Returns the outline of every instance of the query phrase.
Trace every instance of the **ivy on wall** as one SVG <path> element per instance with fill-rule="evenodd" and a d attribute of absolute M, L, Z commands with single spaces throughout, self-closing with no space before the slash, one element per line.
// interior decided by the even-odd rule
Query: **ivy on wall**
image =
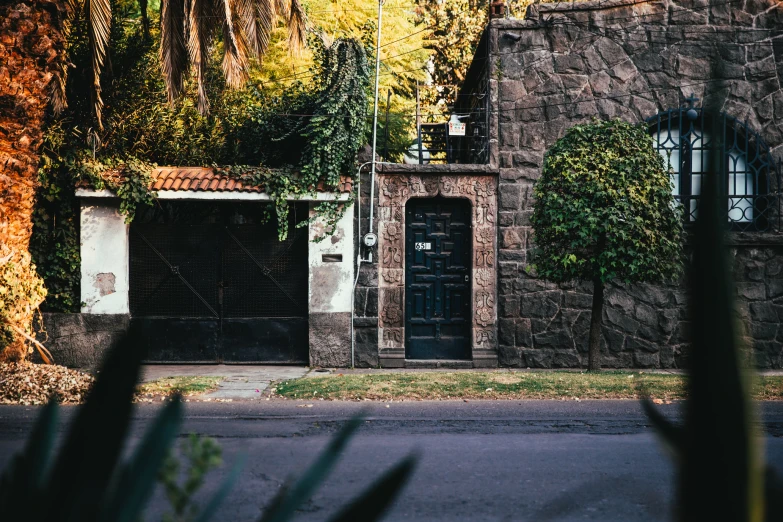
<path fill-rule="evenodd" d="M 48 126 L 39 174 L 41 181 L 31 251 L 35 262 L 50 294 L 41 309 L 48 311 L 79 311 L 79 208 L 73 192 L 77 183 L 113 190 L 120 198 L 120 210 L 131 223 L 139 207 L 154 203 L 150 174 L 155 165 L 177 165 L 212 166 L 247 183 L 262 186 L 272 199 L 266 214 L 277 221 L 279 238 L 287 237 L 288 200 L 314 193 L 321 181 L 331 190 L 338 186 L 341 174 L 352 176 L 356 151 L 366 139 L 368 96 L 370 74 L 364 46 L 356 40 L 340 39 L 329 45 L 314 35 L 308 40 L 316 56 L 311 84 L 295 83 L 283 94 L 271 94 L 252 86 L 236 92 L 220 88 L 219 62 L 213 60 L 207 73 L 219 80 L 210 82 L 211 115 L 200 117 L 190 95 L 169 106 L 161 77 L 155 29 L 150 39 L 139 38 L 139 24 L 127 20 L 113 25 L 112 79 L 104 89 L 104 131 L 98 132 L 91 126 L 88 90 L 89 55 L 84 44 L 87 35 L 72 33 L 69 53 L 75 66 L 66 85 L 70 108 Z M 304 226 L 315 218 L 324 221 L 322 240 L 351 204 L 325 202 L 316 206 L 314 216 L 296 226 Z M 191 81 L 185 89 L 196 89 Z"/>

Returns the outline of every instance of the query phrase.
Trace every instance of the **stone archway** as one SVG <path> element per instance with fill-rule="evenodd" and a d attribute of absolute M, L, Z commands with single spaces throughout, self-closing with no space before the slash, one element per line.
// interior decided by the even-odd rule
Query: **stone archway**
<path fill-rule="evenodd" d="M 471 298 L 473 308 L 471 328 L 471 345 L 472 363 L 474 367 L 497 367 L 497 297 L 496 274 L 497 239 L 497 181 L 494 176 L 382 174 L 378 176 L 379 184 L 378 232 L 379 278 L 379 318 L 378 339 L 380 364 L 384 367 L 405 367 L 405 277 L 404 273 L 405 251 L 405 204 L 411 198 L 437 196 L 468 199 L 472 206 L 473 252 Z"/>

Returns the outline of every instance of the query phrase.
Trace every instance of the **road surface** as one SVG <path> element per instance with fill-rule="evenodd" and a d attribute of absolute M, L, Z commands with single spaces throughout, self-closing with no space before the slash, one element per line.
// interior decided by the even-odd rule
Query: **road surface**
<path fill-rule="evenodd" d="M 298 521 L 323 521 L 382 472 L 413 451 L 421 457 L 414 476 L 385 520 L 406 521 L 640 521 L 672 520 L 673 469 L 667 456 L 663 453 L 636 401 L 504 401 L 369 403 L 316 401 L 308 403 L 275 400 L 234 403 L 188 403 L 183 434 L 194 432 L 216 438 L 223 448 L 226 462 L 231 463 L 244 451 L 248 461 L 237 485 L 216 517 L 222 521 L 256 521 L 264 507 L 287 479 L 302 472 L 347 418 L 362 410 L 368 415 L 357 436 L 353 439 L 336 470 L 299 513 Z M 13 452 L 21 448 L 38 409 L 29 407 L 5 406 L 0 407 L 0 466 L 4 466 Z M 767 459 L 783 471 L 783 403 L 763 404 L 767 432 Z M 131 437 L 136 442 L 160 406 L 144 405 L 137 410 Z M 167 505 L 159 491 L 150 506 L 145 520 L 159 520 Z M 228 466 L 212 474 L 205 492 L 213 491 Z M 678 405 L 661 406 L 668 415 L 677 417 Z M 65 407 L 63 430 L 74 408 Z"/>

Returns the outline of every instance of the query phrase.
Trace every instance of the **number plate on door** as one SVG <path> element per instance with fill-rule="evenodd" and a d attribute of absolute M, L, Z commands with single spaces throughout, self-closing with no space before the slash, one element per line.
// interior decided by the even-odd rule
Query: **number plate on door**
<path fill-rule="evenodd" d="M 430 242 L 416 242 L 415 245 L 415 250 L 419 251 L 426 250 L 431 250 L 432 248 L 432 243 Z"/>

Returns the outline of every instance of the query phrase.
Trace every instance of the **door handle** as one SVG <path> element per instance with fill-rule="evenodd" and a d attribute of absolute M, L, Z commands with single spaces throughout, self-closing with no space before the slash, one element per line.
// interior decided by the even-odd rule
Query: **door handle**
<path fill-rule="evenodd" d="M 469 280 L 469 276 L 467 275 L 465 275 L 465 282 L 468 282 Z"/>

